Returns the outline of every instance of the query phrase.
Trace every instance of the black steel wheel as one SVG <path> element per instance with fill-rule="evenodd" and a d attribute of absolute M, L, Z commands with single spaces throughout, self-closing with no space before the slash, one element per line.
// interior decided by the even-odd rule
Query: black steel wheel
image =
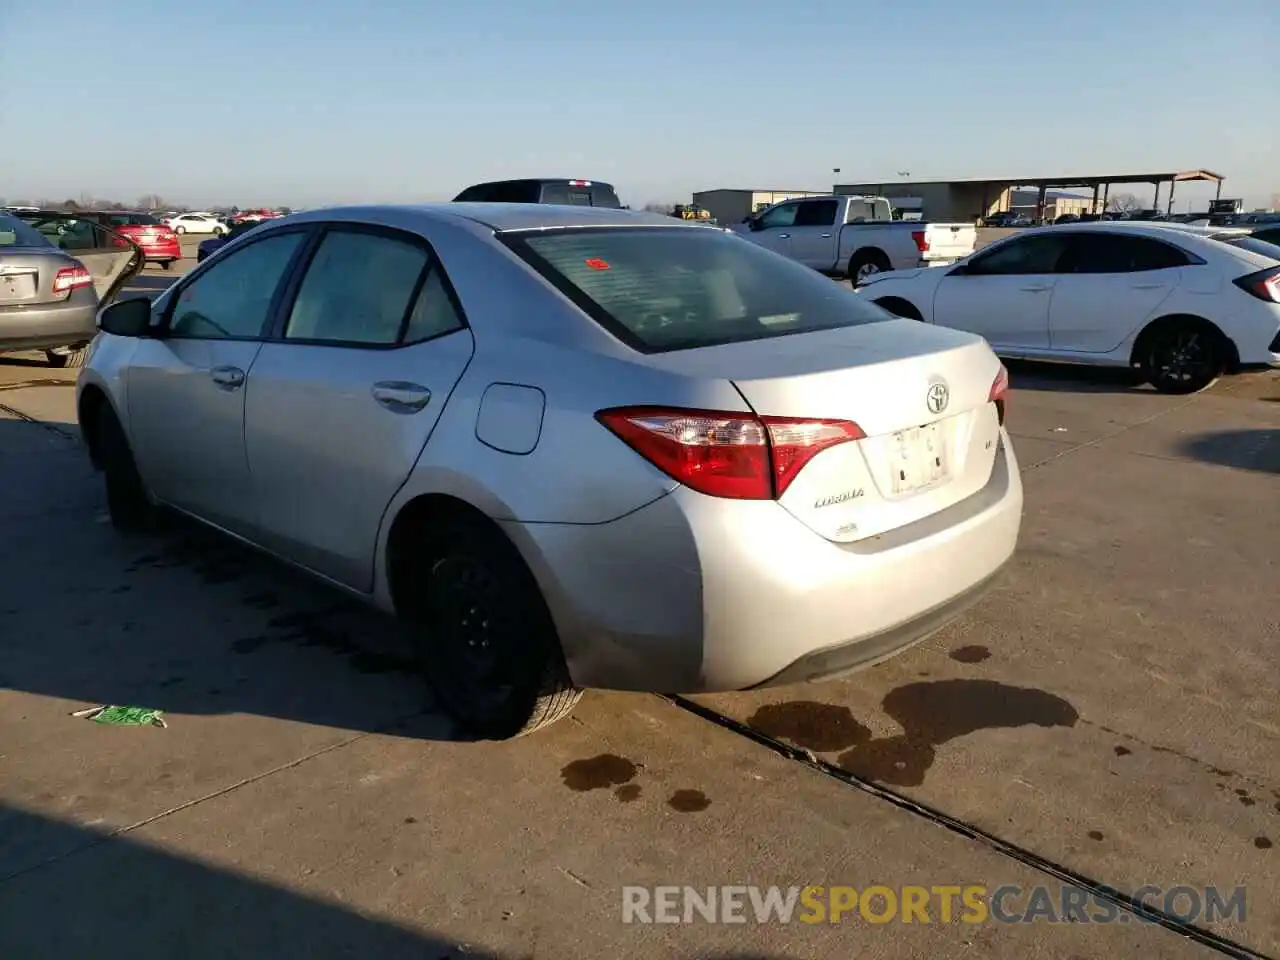
<path fill-rule="evenodd" d="M 517 552 L 500 531 L 477 518 L 458 517 L 430 527 L 420 542 L 421 558 L 413 562 L 409 616 L 414 642 L 428 679 L 443 705 L 470 735 L 503 740 L 529 733 L 568 715 L 582 694 L 569 679 L 555 627 L 537 584 Z"/>

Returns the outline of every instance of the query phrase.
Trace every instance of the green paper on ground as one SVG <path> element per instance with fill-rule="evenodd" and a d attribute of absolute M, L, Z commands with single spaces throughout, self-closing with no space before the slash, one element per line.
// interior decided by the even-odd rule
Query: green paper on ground
<path fill-rule="evenodd" d="M 106 705 L 73 712 L 72 716 L 88 719 L 94 722 L 112 725 L 148 725 L 168 728 L 163 716 L 163 711 L 157 709 L 134 706 Z"/>

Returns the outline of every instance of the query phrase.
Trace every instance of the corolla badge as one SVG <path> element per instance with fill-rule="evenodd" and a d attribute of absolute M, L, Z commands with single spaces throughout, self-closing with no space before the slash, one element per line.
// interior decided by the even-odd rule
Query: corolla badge
<path fill-rule="evenodd" d="M 940 414 L 947 408 L 949 401 L 949 388 L 944 382 L 936 381 L 930 384 L 926 396 L 927 409 L 934 414 Z"/>

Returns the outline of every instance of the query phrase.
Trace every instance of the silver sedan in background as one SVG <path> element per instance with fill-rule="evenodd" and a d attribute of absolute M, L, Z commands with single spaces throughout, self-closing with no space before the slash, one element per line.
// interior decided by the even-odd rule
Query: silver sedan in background
<path fill-rule="evenodd" d="M 804 267 L 728 233 L 659 216 L 583 206 L 456 204 L 316 210 L 265 225 L 228 245 L 152 303 L 128 300 L 107 309 L 78 386 L 79 417 L 92 461 L 104 471 L 112 520 L 121 528 L 148 527 L 160 507 L 178 510 L 294 564 L 406 621 L 430 681 L 454 716 L 478 735 L 507 738 L 566 715 L 584 687 L 673 692 L 723 691 L 826 677 L 884 659 L 933 632 L 980 595 L 1014 550 L 1023 508 L 1019 473 L 1003 422 L 1008 375 L 980 337 L 899 319 Z"/>
<path fill-rule="evenodd" d="M 142 269 L 143 261 L 138 249 L 124 237 L 71 215 L 24 213 L 23 218 L 0 211 L 0 353 L 31 350 L 44 351 L 48 363 L 56 368 L 74 364 L 83 356 L 83 349 L 96 334 L 95 315 L 102 304 L 110 301 L 126 281 Z"/>

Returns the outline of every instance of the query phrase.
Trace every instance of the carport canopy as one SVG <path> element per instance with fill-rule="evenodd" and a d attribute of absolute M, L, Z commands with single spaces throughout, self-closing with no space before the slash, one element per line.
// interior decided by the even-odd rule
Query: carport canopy
<path fill-rule="evenodd" d="M 1043 216 L 1047 190 L 1058 188 L 1093 188 L 1093 210 L 1097 212 L 1100 192 L 1104 210 L 1113 184 L 1152 184 L 1155 188 L 1154 209 L 1160 209 L 1161 186 L 1169 184 L 1165 213 L 1171 212 L 1176 184 L 1180 182 L 1211 182 L 1216 184 L 1216 197 L 1220 197 L 1225 176 L 1205 169 L 1194 170 L 1053 177 L 1036 176 L 992 179 L 980 178 L 957 180 L 948 182 L 977 185 L 993 189 L 998 194 L 1011 187 L 1028 186 L 1038 188 L 1037 216 Z"/>

